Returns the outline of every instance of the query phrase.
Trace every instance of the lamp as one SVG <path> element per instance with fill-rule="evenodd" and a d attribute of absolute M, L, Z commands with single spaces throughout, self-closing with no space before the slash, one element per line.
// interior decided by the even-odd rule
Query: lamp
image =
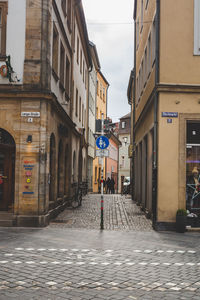
<path fill-rule="evenodd" d="M 32 135 L 28 135 L 26 142 L 27 140 L 27 143 L 32 143 Z"/>

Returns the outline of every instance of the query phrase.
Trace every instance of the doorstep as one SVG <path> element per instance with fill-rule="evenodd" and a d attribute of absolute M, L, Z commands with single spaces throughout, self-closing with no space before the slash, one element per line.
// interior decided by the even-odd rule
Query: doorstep
<path fill-rule="evenodd" d="M 200 232 L 200 227 L 196 227 L 186 226 L 186 230 L 189 232 Z"/>

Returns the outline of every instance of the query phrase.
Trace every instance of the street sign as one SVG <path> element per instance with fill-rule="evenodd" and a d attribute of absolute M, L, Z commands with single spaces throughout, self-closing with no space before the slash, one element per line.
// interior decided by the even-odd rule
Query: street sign
<path fill-rule="evenodd" d="M 107 149 L 97 149 L 96 152 L 96 157 L 108 157 L 109 155 L 109 150 Z"/>
<path fill-rule="evenodd" d="M 101 136 L 97 138 L 96 142 L 96 146 L 100 149 L 106 149 L 109 145 L 109 139 L 105 136 Z"/>

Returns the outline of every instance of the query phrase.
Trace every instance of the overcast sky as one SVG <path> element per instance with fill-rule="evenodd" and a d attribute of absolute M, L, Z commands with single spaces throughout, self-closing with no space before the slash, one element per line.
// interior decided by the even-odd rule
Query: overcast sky
<path fill-rule="evenodd" d="M 121 117 L 130 112 L 130 106 L 128 105 L 127 94 L 127 90 L 129 77 L 133 64 L 134 55 L 133 51 L 134 45 L 133 7 L 134 5 L 134 0 L 82 0 L 88 29 L 89 39 L 96 45 L 101 66 L 101 70 L 110 85 L 108 92 L 108 116 L 112 118 L 113 122 L 116 122 Z"/>

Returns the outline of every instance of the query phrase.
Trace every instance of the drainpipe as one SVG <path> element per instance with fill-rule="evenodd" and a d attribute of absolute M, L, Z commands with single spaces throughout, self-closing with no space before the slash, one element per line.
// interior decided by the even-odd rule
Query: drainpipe
<path fill-rule="evenodd" d="M 153 224 L 152 224 L 154 229 L 157 229 L 157 199 L 157 175 L 158 169 L 157 167 L 158 155 L 158 106 L 159 94 L 157 90 L 157 86 L 159 83 L 159 58 L 160 54 L 159 50 L 160 38 L 160 0 L 156 0 L 156 51 L 155 72 L 155 83 L 156 91 L 154 101 L 154 131 L 153 152 L 153 163 L 152 194 L 152 200 Z"/>

